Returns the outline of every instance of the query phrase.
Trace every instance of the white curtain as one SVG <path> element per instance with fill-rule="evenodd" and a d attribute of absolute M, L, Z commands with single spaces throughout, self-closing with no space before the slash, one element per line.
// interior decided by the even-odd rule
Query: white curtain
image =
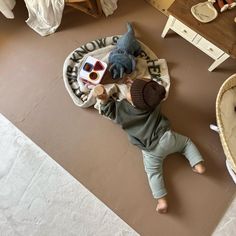
<path fill-rule="evenodd" d="M 0 0 L 0 12 L 2 12 L 5 17 L 11 19 L 15 18 L 14 17 L 14 13 L 13 15 L 12 9 L 14 8 L 15 4 L 15 0 Z"/>
<path fill-rule="evenodd" d="M 59 26 L 61 22 L 62 15 L 64 7 L 64 0 L 24 0 L 28 11 L 28 18 L 26 22 L 30 27 L 42 36 L 45 36 L 54 33 Z M 14 18 L 14 14 L 13 14 L 12 10 L 15 5 L 15 0 L 0 0 L 0 11 L 8 18 Z M 101 4 L 103 12 L 107 16 L 113 14 L 113 13 L 117 7 L 117 0 L 101 0 Z"/>
<path fill-rule="evenodd" d="M 59 26 L 61 22 L 62 15 L 64 7 L 64 0 L 25 0 L 25 3 L 28 10 L 28 18 L 26 22 L 30 27 L 42 36 L 45 36 L 54 33 Z"/>
<path fill-rule="evenodd" d="M 102 10 L 104 13 L 106 17 L 112 14 L 113 14 L 113 13 L 117 8 L 117 4 L 118 0 L 100 0 L 101 5 L 102 9 Z"/>

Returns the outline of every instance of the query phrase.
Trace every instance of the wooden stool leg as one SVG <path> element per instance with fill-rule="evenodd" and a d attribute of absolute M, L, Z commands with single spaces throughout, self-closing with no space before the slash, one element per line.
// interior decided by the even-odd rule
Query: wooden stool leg
<path fill-rule="evenodd" d="M 215 61 L 208 69 L 208 71 L 212 72 L 212 71 L 227 59 L 230 57 L 228 54 L 224 53 L 221 57 L 216 60 Z"/>
<path fill-rule="evenodd" d="M 69 6 L 70 6 L 81 11 L 94 17 L 97 17 L 101 15 L 102 11 L 100 3 L 100 0 L 65 0 L 66 5 Z"/>

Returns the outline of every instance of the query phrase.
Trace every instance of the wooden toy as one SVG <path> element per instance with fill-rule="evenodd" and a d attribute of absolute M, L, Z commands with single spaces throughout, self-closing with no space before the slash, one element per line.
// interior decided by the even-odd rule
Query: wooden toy
<path fill-rule="evenodd" d="M 94 89 L 93 91 L 93 95 L 96 97 L 103 95 L 105 92 L 104 86 L 101 85 L 97 85 Z"/>
<path fill-rule="evenodd" d="M 81 70 L 79 73 L 79 79 L 82 79 L 85 83 L 89 83 L 95 85 L 99 84 L 100 83 L 107 68 L 107 64 L 106 63 L 91 56 L 88 56 L 81 68 Z"/>

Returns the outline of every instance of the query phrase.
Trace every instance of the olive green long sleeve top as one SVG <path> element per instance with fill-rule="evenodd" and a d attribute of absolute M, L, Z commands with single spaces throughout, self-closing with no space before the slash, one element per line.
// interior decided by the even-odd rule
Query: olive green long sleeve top
<path fill-rule="evenodd" d="M 170 129 L 169 121 L 165 116 L 161 114 L 160 109 L 160 104 L 152 111 L 140 110 L 135 107 L 125 99 L 121 101 L 116 101 L 110 98 L 107 103 L 101 105 L 101 114 L 104 115 L 113 120 L 123 128 L 127 132 L 129 139 L 131 143 L 139 147 L 143 150 L 151 150 L 157 145 L 160 138 L 166 131 Z"/>

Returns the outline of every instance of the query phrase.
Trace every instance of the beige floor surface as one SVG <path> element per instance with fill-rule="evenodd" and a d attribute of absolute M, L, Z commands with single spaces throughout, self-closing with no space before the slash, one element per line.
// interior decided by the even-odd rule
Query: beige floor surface
<path fill-rule="evenodd" d="M 0 111 L 37 144 L 108 206 L 125 221 L 139 233 L 144 236 L 168 235 L 195 236 L 211 235 L 231 200 L 235 191 L 235 187 L 225 168 L 223 151 L 217 134 L 209 129 L 209 124 L 215 120 L 215 99 L 222 82 L 236 71 L 235 60 L 230 59 L 224 63 L 214 72 L 210 73 L 207 69 L 212 62 L 210 58 L 176 34 L 170 33 L 164 40 L 160 36 L 167 18 L 143 0 L 130 1 L 120 0 L 118 9 L 112 17 L 95 19 L 78 12 L 69 13 L 63 16 L 63 20 L 58 32 L 48 37 L 43 38 L 31 30 L 26 24 L 27 12 L 23 4 L 19 0 L 15 9 L 16 19 L 11 21 L 0 16 Z M 163 111 L 170 119 L 173 129 L 191 137 L 195 142 L 206 160 L 207 172 L 206 176 L 199 176 L 193 173 L 185 160 L 178 155 L 174 155 L 166 161 L 164 167 L 166 183 L 169 192 L 168 197 L 170 209 L 168 215 L 160 215 L 155 212 L 156 201 L 152 198 L 143 168 L 141 152 L 128 142 L 126 134 L 116 125 L 100 116 L 92 109 L 80 109 L 74 105 L 64 86 L 62 78 L 62 67 L 65 59 L 69 53 L 79 46 L 91 40 L 105 36 L 124 33 L 126 29 L 124 24 L 128 21 L 133 22 L 138 38 L 148 45 L 159 57 L 167 59 L 171 80 L 171 86 L 169 98 L 163 105 Z"/>

